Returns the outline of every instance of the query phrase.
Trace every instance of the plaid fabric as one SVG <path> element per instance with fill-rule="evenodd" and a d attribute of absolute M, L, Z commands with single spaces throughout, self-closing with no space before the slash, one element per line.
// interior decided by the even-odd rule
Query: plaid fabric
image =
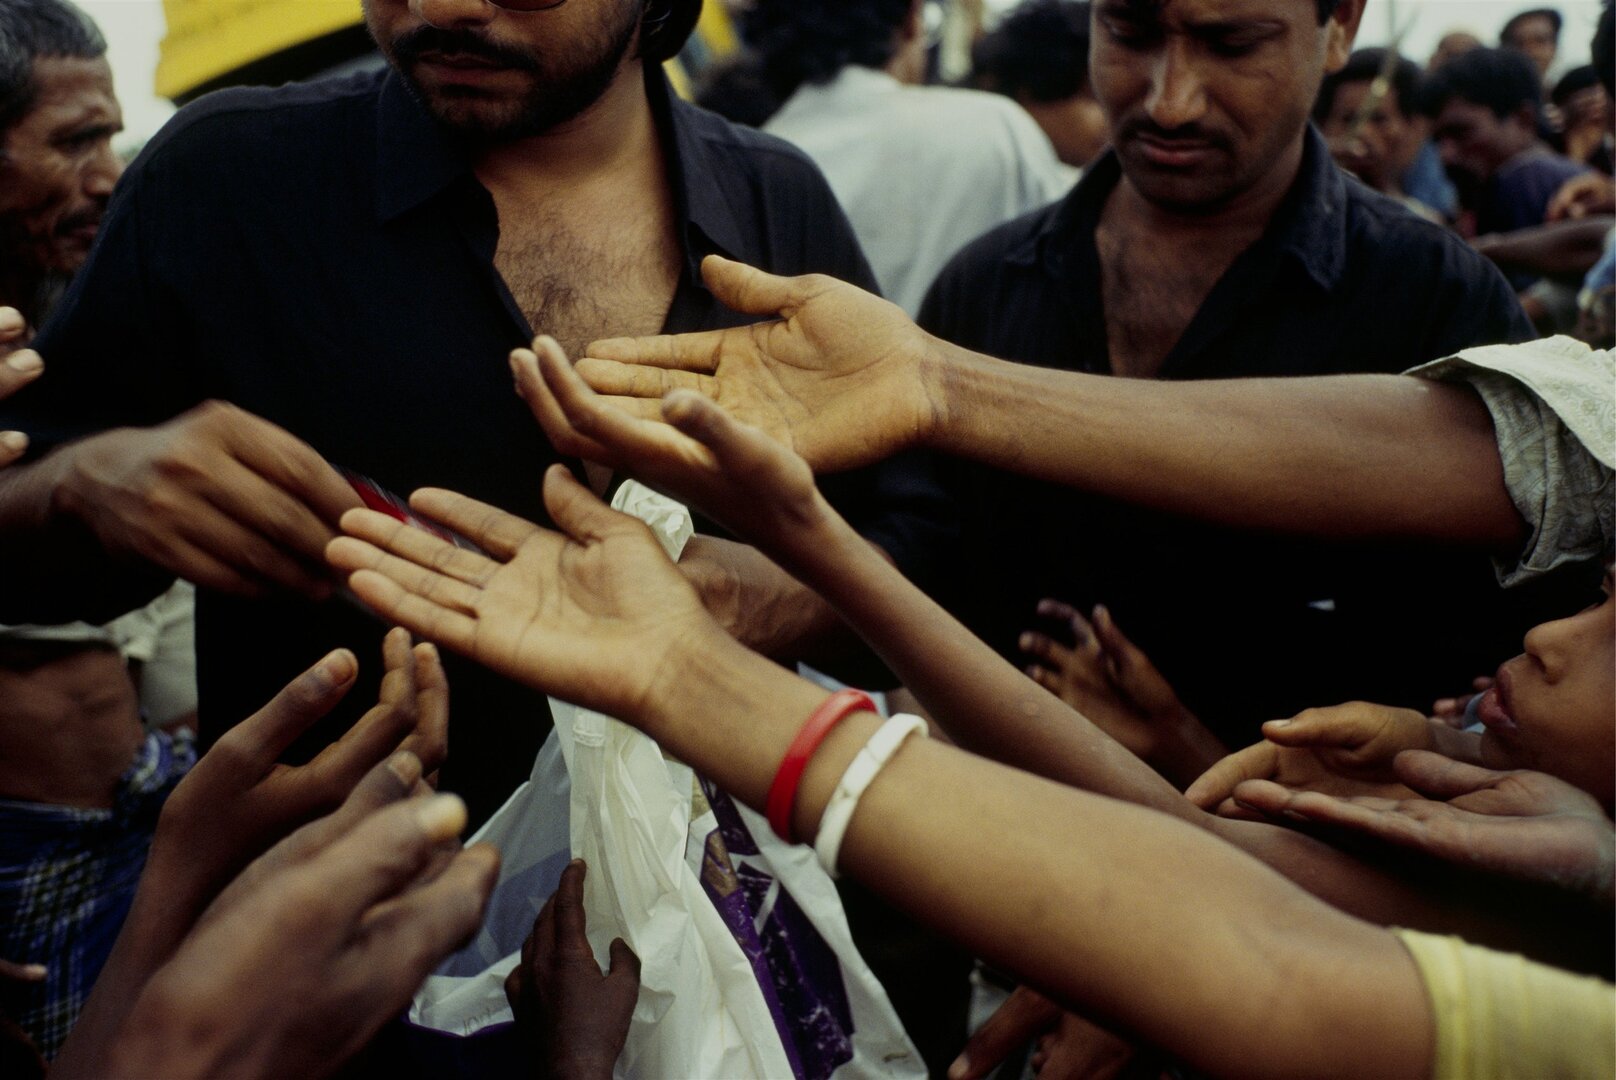
<path fill-rule="evenodd" d="M 104 963 L 128 911 L 144 864 L 162 803 L 197 758 L 189 733 L 174 737 L 158 731 L 149 735 L 122 781 L 112 809 L 86 809 L 0 800 L 0 956 L 17 963 L 41 963 L 49 969 L 44 983 L 9 988 L 3 1001 L 5 1011 L 30 1035 L 47 1060 L 57 1053 Z"/>

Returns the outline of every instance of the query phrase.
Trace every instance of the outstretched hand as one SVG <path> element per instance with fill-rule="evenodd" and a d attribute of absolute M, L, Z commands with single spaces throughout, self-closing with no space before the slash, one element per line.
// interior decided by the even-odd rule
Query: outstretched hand
<path fill-rule="evenodd" d="M 139 993 L 117 1038 L 92 1056 L 69 1056 L 63 1076 L 114 1075 L 316 1077 L 331 1074 L 407 1003 L 429 971 L 477 928 L 497 876 L 498 854 L 485 844 L 461 852 L 456 840 L 467 819 L 457 796 L 405 799 L 410 787 L 391 761 L 365 778 L 343 809 L 343 828 L 317 821 L 270 852 L 228 889 L 175 955 Z"/>
<path fill-rule="evenodd" d="M 1396 756 L 1395 774 L 1411 791 L 1411 797 L 1400 799 L 1369 796 L 1338 797 L 1322 793 L 1295 791 L 1268 781 L 1248 781 L 1235 788 L 1234 799 L 1269 817 L 1281 815 L 1354 832 L 1456 864 L 1576 892 L 1610 906 L 1616 896 L 1616 830 L 1594 797 L 1548 774 L 1522 770 L 1502 772 L 1463 763 L 1429 751 L 1411 750 Z"/>
<path fill-rule="evenodd" d="M 1070 604 L 1049 598 L 1040 602 L 1036 611 L 1040 617 L 1062 620 L 1071 629 L 1073 644 L 1069 647 L 1038 631 L 1027 631 L 1020 636 L 1019 647 L 1036 661 L 1027 667 L 1028 675 L 1182 788 L 1225 754 L 1226 750 L 1185 705 L 1148 656 L 1122 633 L 1105 605 L 1095 606 L 1092 622 Z"/>
<path fill-rule="evenodd" d="M 1234 753 L 1211 767 L 1186 790 L 1185 796 L 1202 808 L 1225 816 L 1251 818 L 1255 814 L 1232 798 L 1237 785 L 1249 780 L 1267 780 L 1289 789 L 1339 795 L 1375 795 L 1399 799 L 1413 794 L 1397 780 L 1391 765 L 1399 752 L 1409 749 L 1431 749 L 1435 745 L 1429 722 L 1416 711 L 1354 701 L 1335 707 L 1309 709 L 1290 719 L 1271 721 L 1263 725 L 1264 740 Z"/>
<path fill-rule="evenodd" d="M 688 390 L 671 391 L 659 404 L 664 423 L 634 416 L 610 404 L 585 383 L 552 338 L 540 337 L 532 350 L 517 350 L 510 357 L 518 388 L 554 445 L 563 452 L 603 463 L 670 493 L 693 506 L 782 563 L 792 563 L 792 550 L 810 541 L 815 528 L 832 512 L 817 490 L 812 473 L 801 458 L 754 427 L 739 422 L 707 398 Z"/>
<path fill-rule="evenodd" d="M 242 867 L 302 824 L 339 806 L 367 772 L 397 750 L 409 750 L 431 774 L 447 755 L 448 687 L 437 653 L 429 643 L 412 647 L 408 633 L 396 628 L 383 639 L 384 674 L 376 703 L 344 735 L 303 766 L 279 763 L 281 753 L 341 701 L 353 685 L 359 669 L 352 653 L 337 649 L 290 683 L 263 708 L 224 734 L 193 768 L 166 802 L 155 835 L 147 874 L 173 905 L 204 906 Z"/>
<path fill-rule="evenodd" d="M 327 547 L 330 563 L 349 575 L 353 591 L 379 613 L 500 673 L 558 697 L 618 716 L 637 716 L 661 678 L 677 676 L 668 666 L 685 649 L 721 632 L 643 522 L 611 510 L 557 464 L 544 475 L 544 502 L 560 533 L 549 531 L 499 509 L 451 492 L 423 488 L 410 498 L 414 511 L 478 543 L 486 555 L 457 548 L 436 536 L 370 510 L 351 511 L 341 519 L 345 533 Z"/>
<path fill-rule="evenodd" d="M 609 1080 L 626 1040 L 639 990 L 640 959 L 620 937 L 610 944 L 610 970 L 602 974 L 587 938 L 583 900 L 584 862 L 575 859 L 563 872 L 556 892 L 545 902 L 522 949 L 521 961 L 505 980 L 505 991 L 520 1029 L 540 1066 L 535 1075 L 568 1080 Z"/>
<path fill-rule="evenodd" d="M 702 264 L 703 279 L 717 298 L 737 311 L 774 320 L 745 327 L 672 336 L 609 339 L 592 343 L 577 369 L 586 382 L 617 405 L 645 419 L 659 419 L 659 402 L 670 390 L 692 389 L 710 398 L 741 421 L 760 428 L 802 456 L 816 472 L 840 471 L 876 462 L 904 448 L 924 442 L 938 422 L 939 389 L 930 383 L 927 360 L 935 343 L 897 307 L 849 284 L 819 274 L 786 279 L 711 255 Z"/>

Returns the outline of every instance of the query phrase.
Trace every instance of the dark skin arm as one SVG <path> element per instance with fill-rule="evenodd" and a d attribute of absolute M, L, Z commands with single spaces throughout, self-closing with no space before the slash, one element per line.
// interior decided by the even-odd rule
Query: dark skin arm
<path fill-rule="evenodd" d="M 659 421 L 662 395 L 674 389 L 694 389 L 802 455 L 817 472 L 834 471 L 876 461 L 909 446 L 924 446 L 1010 471 L 1217 523 L 1333 537 L 1416 537 L 1473 545 L 1504 553 L 1517 551 L 1527 532 L 1507 493 L 1487 410 L 1469 389 L 1405 377 L 1376 375 L 1168 382 L 1121 379 L 1008 363 L 950 345 L 920 330 L 896 306 L 822 275 L 785 279 L 711 256 L 702 266 L 707 285 L 730 307 L 771 320 L 731 331 L 594 342 L 577 370 L 597 391 L 634 416 Z"/>
<path fill-rule="evenodd" d="M 966 750 L 1074 787 L 1149 807 L 1224 838 L 1344 910 L 1382 924 L 1442 928 L 1514 948 L 1554 950 L 1562 943 L 1525 939 L 1518 913 L 1452 903 L 1408 881 L 1405 874 L 1384 871 L 1303 834 L 1269 824 L 1222 819 L 1202 811 L 1135 756 L 998 656 L 886 563 L 819 495 L 806 464 L 754 429 L 743 427 L 699 394 L 679 393 L 666 402 L 667 425 L 630 418 L 592 393 L 557 349 L 547 344 L 539 354 L 518 354 L 518 386 L 551 438 L 570 439 L 580 453 L 634 461 L 641 475 L 679 494 L 759 547 L 828 601 L 918 698 L 949 737 Z"/>
<path fill-rule="evenodd" d="M 178 575 L 203 587 L 250 597 L 285 588 L 319 600 L 332 592 L 319 556 L 342 512 L 361 503 L 350 487 L 314 450 L 279 427 L 227 404 L 210 401 L 156 428 L 117 428 L 62 446 L 38 461 L 0 474 L 0 557 L 32 567 L 28 580 L 49 585 L 8 591 L 0 616 L 10 621 L 113 617 L 154 597 Z"/>
<path fill-rule="evenodd" d="M 1548 223 L 1541 226 L 1479 237 L 1472 245 L 1506 272 L 1524 272 L 1578 282 L 1598 260 L 1616 218 L 1609 214 Z"/>
<path fill-rule="evenodd" d="M 1048 993 L 1051 998 L 1155 1044 L 1216 1075 L 1424 1077 L 1430 1068 L 1433 1023 L 1414 964 L 1391 934 L 1324 905 L 1205 831 L 1162 814 L 1050 782 L 932 741 L 914 739 L 901 748 L 863 797 L 841 850 L 840 867 L 899 907 Z M 429 534 L 364 510 L 350 514 L 328 554 L 368 603 L 452 648 L 548 692 L 627 719 L 750 806 L 763 806 L 771 778 L 803 718 L 824 701 L 825 693 L 745 649 L 717 627 L 641 523 L 610 511 L 559 466 L 546 474 L 546 509 L 565 534 L 552 533 L 450 492 L 417 492 L 415 509 L 475 539 L 492 557 L 454 549 Z M 794 803 L 793 829 L 811 837 L 841 774 L 881 721 L 858 712 L 834 729 L 810 761 Z"/>

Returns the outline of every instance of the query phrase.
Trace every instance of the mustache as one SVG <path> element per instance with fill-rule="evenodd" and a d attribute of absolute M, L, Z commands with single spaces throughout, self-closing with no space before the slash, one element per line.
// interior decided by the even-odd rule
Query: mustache
<path fill-rule="evenodd" d="M 85 226 L 93 226 L 99 230 L 103 216 L 103 210 L 98 208 L 78 212 L 65 217 L 56 225 L 55 232 L 59 235 L 65 235 Z"/>
<path fill-rule="evenodd" d="M 440 28 L 424 24 L 392 41 L 392 50 L 398 62 L 417 61 L 424 55 L 432 53 L 470 56 L 501 66 L 531 72 L 538 72 L 540 65 L 532 56 L 518 50 L 503 46 L 469 30 Z"/>
<path fill-rule="evenodd" d="M 1145 117 L 1138 117 L 1124 122 L 1120 127 L 1119 140 L 1142 135 L 1168 142 L 1179 141 L 1202 143 L 1217 149 L 1230 150 L 1230 145 L 1227 136 L 1197 124 L 1190 124 L 1167 129 Z"/>

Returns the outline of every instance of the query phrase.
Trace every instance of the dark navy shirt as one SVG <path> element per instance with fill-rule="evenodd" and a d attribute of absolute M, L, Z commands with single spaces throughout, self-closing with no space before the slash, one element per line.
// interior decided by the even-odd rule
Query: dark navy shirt
<path fill-rule="evenodd" d="M 181 111 L 128 171 L 113 201 L 99 243 L 37 346 L 50 362 L 43 379 L 5 406 L 7 425 L 31 432 L 41 447 L 116 425 L 155 425 L 209 398 L 226 399 L 289 430 L 329 459 L 402 494 L 428 484 L 454 489 L 543 523 L 539 477 L 557 455 L 512 387 L 506 356 L 533 334 L 493 264 L 499 228 L 492 198 L 474 177 L 466 152 L 420 106 L 395 74 L 369 74 L 279 89 L 223 91 Z M 874 280 L 835 198 L 810 160 L 786 143 L 734 125 L 672 98 L 658 69 L 646 85 L 666 152 L 685 260 L 665 330 L 682 333 L 752 321 L 727 310 L 699 283 L 699 260 L 716 252 L 784 274 L 824 272 L 873 289 Z M 258 708 L 290 677 L 338 644 L 354 648 L 367 675 L 378 671 L 381 628 L 340 601 L 316 609 L 299 600 L 248 601 L 205 592 L 199 599 L 197 636 L 201 719 L 205 742 Z M 446 784 L 466 796 L 477 819 L 494 809 L 526 774 L 550 721 L 542 698 L 451 657 L 453 716 Z M 839 491 L 849 515 L 879 544 L 919 546 L 925 490 L 899 465 L 846 480 Z M 301 748 L 320 746 L 356 714 L 349 708 Z M 375 701 L 373 680 L 349 694 L 355 708 Z"/>
<path fill-rule="evenodd" d="M 1110 606 L 1122 630 L 1150 652 L 1190 705 L 1237 745 L 1252 741 L 1256 722 L 1355 697 L 1424 706 L 1518 651 L 1523 618 L 1506 610 L 1485 559 L 1446 551 L 1348 547 L 1209 526 L 965 463 L 950 463 L 948 481 L 963 524 L 963 540 L 931 585 L 950 608 L 1002 653 L 1021 664 L 1017 634 L 1036 625 L 1035 606 L 1043 596 Z M 1456 237 L 1343 175 L 1311 130 L 1299 175 L 1262 238 L 1236 260 L 1213 289 L 1164 363 L 1160 378 L 1187 379 L 1399 371 L 1470 345 L 1523 340 L 1533 331 L 1499 272 Z M 1004 359 L 1076 371 L 1111 374 L 1095 232 L 1104 203 L 1120 178 L 1119 160 L 1108 153 L 1062 202 L 1001 227 L 967 247 L 939 277 L 920 315 L 927 328 L 958 344 Z"/>

